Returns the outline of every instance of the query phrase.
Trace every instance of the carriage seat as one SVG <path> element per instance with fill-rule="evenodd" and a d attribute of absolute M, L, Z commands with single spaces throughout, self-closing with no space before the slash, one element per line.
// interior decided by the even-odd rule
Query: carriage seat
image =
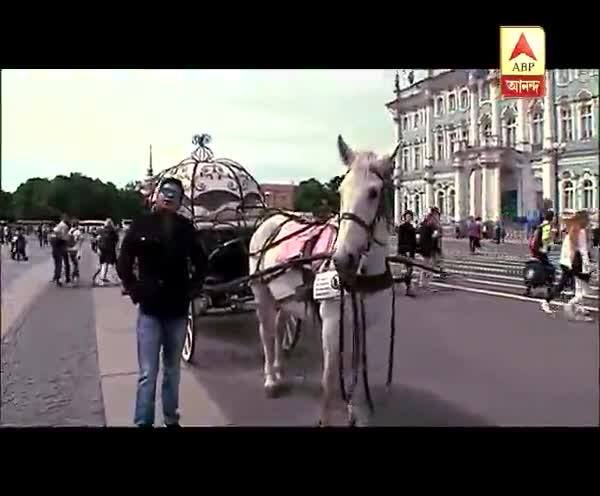
<path fill-rule="evenodd" d="M 297 222 L 287 222 L 282 228 L 276 239 L 280 239 L 297 231 L 301 231 L 297 236 L 294 236 L 282 242 L 277 248 L 276 262 L 281 263 L 296 257 L 305 257 L 330 251 L 333 247 L 337 234 L 337 230 L 335 226 L 330 224 L 324 224 L 316 225 L 302 231 L 305 225 Z M 318 261 L 313 264 L 314 268 L 320 265 L 323 261 Z"/>

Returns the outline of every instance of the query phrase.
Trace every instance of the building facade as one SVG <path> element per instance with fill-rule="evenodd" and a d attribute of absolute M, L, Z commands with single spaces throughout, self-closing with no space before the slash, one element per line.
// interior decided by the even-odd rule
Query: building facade
<path fill-rule="evenodd" d="M 553 207 L 558 200 L 559 211 L 581 209 L 597 212 L 599 207 L 598 132 L 599 114 L 598 99 L 599 87 L 598 70 L 562 69 L 546 71 L 546 95 L 539 99 L 503 99 L 499 92 L 499 72 L 495 70 L 433 70 L 413 72 L 403 85 L 397 76 L 396 99 L 386 105 L 392 116 L 401 147 L 396 158 L 395 171 L 395 210 L 397 224 L 402 211 L 410 209 L 420 218 L 433 204 L 441 210 L 443 221 L 461 220 L 471 215 L 481 216 L 484 221 L 522 217 L 535 208 Z"/>
<path fill-rule="evenodd" d="M 277 208 L 288 210 L 294 210 L 296 186 L 292 184 L 278 184 L 266 183 L 260 185 L 265 197 L 265 202 L 268 207 Z"/>

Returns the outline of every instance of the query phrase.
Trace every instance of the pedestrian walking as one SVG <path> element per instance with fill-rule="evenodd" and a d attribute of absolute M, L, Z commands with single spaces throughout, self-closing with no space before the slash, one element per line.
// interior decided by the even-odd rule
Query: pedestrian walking
<path fill-rule="evenodd" d="M 525 296 L 531 295 L 532 286 L 541 285 L 543 280 L 547 288 L 547 298 L 551 298 L 554 283 L 555 273 L 555 266 L 549 261 L 548 253 L 551 249 L 552 237 L 552 223 L 554 215 L 553 211 L 547 211 L 544 215 L 544 220 L 533 232 L 529 241 L 529 247 L 530 255 L 541 264 L 542 275 L 538 269 L 539 274 L 534 274 L 530 281 L 525 281 L 526 285 Z"/>
<path fill-rule="evenodd" d="M 585 294 L 589 292 L 589 282 L 591 274 L 591 264 L 588 247 L 588 241 L 586 231 L 588 224 L 588 213 L 584 211 L 578 211 L 574 215 L 564 218 L 567 233 L 562 243 L 560 262 L 562 274 L 559 282 L 541 305 L 542 310 L 547 313 L 553 313 L 550 304 L 551 300 L 560 295 L 570 278 L 574 278 L 575 284 L 575 293 L 565 307 L 565 312 L 568 318 L 579 320 L 592 321 L 591 317 L 586 315 L 582 304 Z"/>
<path fill-rule="evenodd" d="M 58 287 L 62 287 L 61 279 L 63 270 L 64 268 L 65 276 L 65 281 L 68 286 L 71 282 L 70 271 L 70 265 L 67 250 L 68 236 L 70 227 L 68 221 L 68 215 L 64 213 L 61 217 L 61 221 L 55 226 L 52 232 L 51 244 L 54 263 L 54 275 L 53 280 Z"/>
<path fill-rule="evenodd" d="M 499 243 L 504 242 L 504 237 L 503 233 L 504 229 L 502 220 L 499 217 L 496 221 L 494 228 L 494 237 L 496 244 L 501 244 Z"/>
<path fill-rule="evenodd" d="M 419 242 L 420 252 L 423 257 L 426 264 L 433 267 L 439 267 L 441 260 L 441 245 L 442 229 L 439 217 L 439 211 L 436 207 L 432 207 L 430 211 L 421 225 L 420 232 L 420 238 Z M 420 275 L 420 286 L 424 289 L 430 289 L 430 280 L 432 275 L 429 271 L 421 270 Z"/>
<path fill-rule="evenodd" d="M 397 254 L 414 259 L 417 247 L 416 238 L 416 230 L 412 223 L 414 216 L 412 211 L 408 210 L 403 214 L 403 223 L 398 226 L 397 239 Z M 405 264 L 406 274 L 404 280 L 406 288 L 406 296 L 412 297 L 416 296 L 411 291 L 411 287 L 413 271 L 413 265 L 409 264 Z"/>
<path fill-rule="evenodd" d="M 69 259 L 72 269 L 72 281 L 75 285 L 79 281 L 80 275 L 79 266 L 79 262 L 81 258 L 81 251 L 83 240 L 83 236 L 77 220 L 74 220 L 69 231 L 67 248 Z"/>
<path fill-rule="evenodd" d="M 117 263 L 117 269 L 125 290 L 135 304 L 139 304 L 136 330 L 139 368 L 134 420 L 136 426 L 153 426 L 155 417 L 155 395 L 159 364 L 159 354 L 162 346 L 163 377 L 162 382 L 162 401 L 164 422 L 167 427 L 178 427 L 180 418 L 179 408 L 180 359 L 185 339 L 188 310 L 193 292 L 199 288 L 206 270 L 206 257 L 197 239 L 192 222 L 177 214 L 183 198 L 183 185 L 178 179 L 168 178 L 161 183 L 155 210 L 135 220 L 125 235 Z M 190 261 L 193 268 L 193 272 L 190 278 Z M 134 272 L 134 266 L 137 262 L 137 276 Z"/>
<path fill-rule="evenodd" d="M 119 242 L 119 236 L 112 219 L 108 218 L 105 222 L 105 225 L 98 235 L 97 248 L 99 252 L 99 260 L 100 266 L 99 270 L 101 279 L 98 284 L 101 286 L 112 281 L 108 278 L 109 268 L 116 272 L 117 254 L 117 246 Z"/>
<path fill-rule="evenodd" d="M 43 247 L 43 229 L 42 224 L 39 224 L 37 228 L 36 229 L 37 236 L 39 241 L 39 244 L 40 248 Z"/>
<path fill-rule="evenodd" d="M 25 261 L 29 260 L 26 254 L 26 249 L 27 241 L 21 227 L 17 227 L 15 234 L 12 241 L 11 251 L 11 255 L 14 260 L 19 261 Z"/>
<path fill-rule="evenodd" d="M 467 232 L 469 239 L 469 246 L 471 254 L 475 254 L 476 250 L 482 247 L 480 243 L 482 235 L 482 229 L 481 216 L 474 219 L 471 215 L 467 227 Z"/>

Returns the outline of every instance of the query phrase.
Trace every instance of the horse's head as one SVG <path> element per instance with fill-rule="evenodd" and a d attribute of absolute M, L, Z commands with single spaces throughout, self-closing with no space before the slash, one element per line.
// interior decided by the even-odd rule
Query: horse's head
<path fill-rule="evenodd" d="M 367 253 L 373 243 L 384 244 L 386 240 L 380 240 L 387 228 L 385 224 L 385 203 L 384 187 L 391 179 L 394 158 L 398 148 L 389 155 L 380 156 L 372 152 L 355 152 L 345 143 L 342 137 L 338 135 L 338 147 L 342 162 L 349 168 L 340 186 L 340 228 L 333 257 L 334 265 L 339 272 L 349 274 L 357 271 L 361 257 Z"/>

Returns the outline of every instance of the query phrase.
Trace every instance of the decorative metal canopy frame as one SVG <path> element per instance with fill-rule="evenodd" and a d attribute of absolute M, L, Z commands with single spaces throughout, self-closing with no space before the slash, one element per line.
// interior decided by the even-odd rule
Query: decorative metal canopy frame
<path fill-rule="evenodd" d="M 160 186 L 165 179 L 175 177 L 182 182 L 184 189 L 184 197 L 180 213 L 193 221 L 196 226 L 212 223 L 212 227 L 219 225 L 249 228 L 247 221 L 251 218 L 258 220 L 262 211 L 267 208 L 264 195 L 257 180 L 238 162 L 227 158 L 215 158 L 212 149 L 208 146 L 212 139 L 209 134 L 196 134 L 191 141 L 195 148 L 190 156 L 173 166 L 148 179 L 142 191 L 151 207 L 155 204 Z M 222 201 L 212 209 L 202 207 L 202 197 L 211 194 L 219 196 Z"/>

